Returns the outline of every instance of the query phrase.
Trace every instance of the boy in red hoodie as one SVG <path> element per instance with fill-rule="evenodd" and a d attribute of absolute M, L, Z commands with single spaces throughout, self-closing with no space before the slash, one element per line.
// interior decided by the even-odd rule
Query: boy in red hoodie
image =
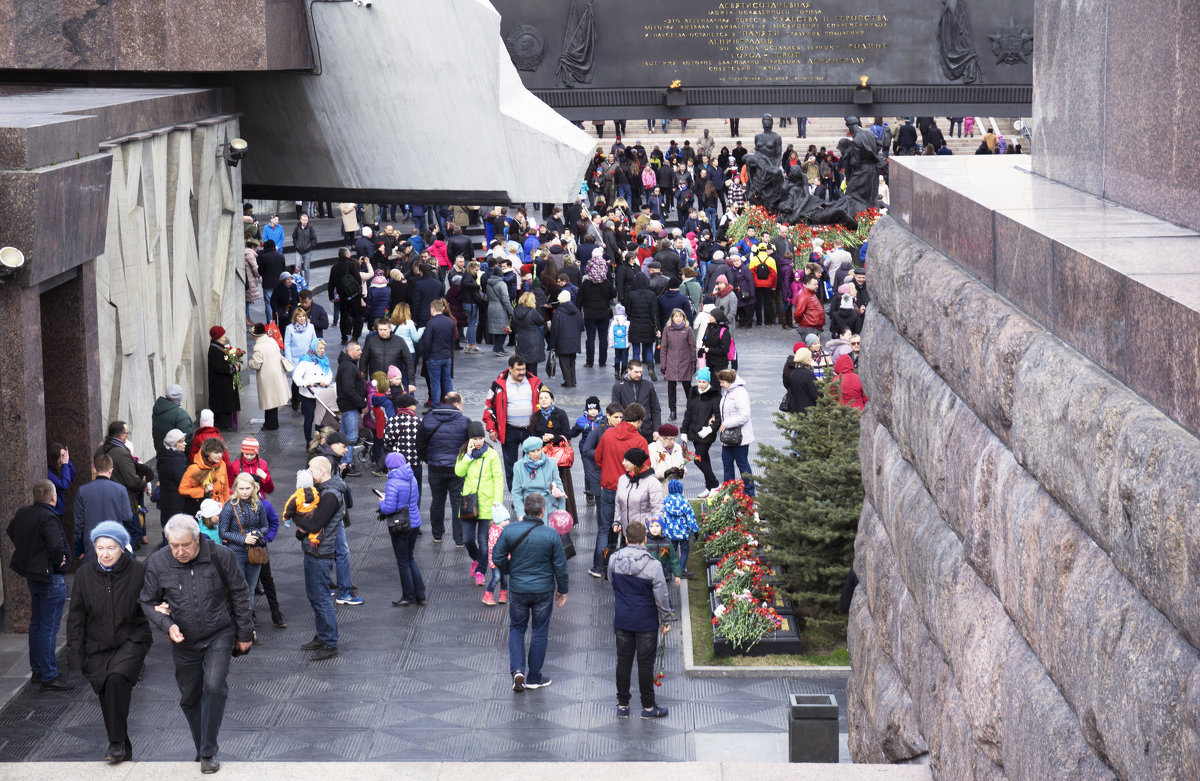
<path fill-rule="evenodd" d="M 625 451 L 634 448 L 640 448 L 644 450 L 649 446 L 638 430 L 646 415 L 646 411 L 640 404 L 632 403 L 625 408 L 622 422 L 604 432 L 596 448 L 594 459 L 601 472 L 601 496 L 599 504 L 597 542 L 589 575 L 599 579 L 604 576 L 606 564 L 604 553 L 610 544 L 612 535 L 611 529 L 615 516 L 616 487 L 624 470 L 622 463 Z"/>

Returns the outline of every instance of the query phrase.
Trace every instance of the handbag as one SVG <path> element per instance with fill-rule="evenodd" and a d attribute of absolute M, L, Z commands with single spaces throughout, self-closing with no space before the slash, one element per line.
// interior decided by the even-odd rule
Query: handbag
<path fill-rule="evenodd" d="M 267 549 L 265 545 L 255 545 L 253 546 L 246 546 L 247 557 L 248 563 L 261 566 L 268 563 L 269 557 Z M 240 531 L 245 537 L 245 531 L 240 518 L 239 505 L 234 503 L 233 507 L 235 516 Z"/>
<path fill-rule="evenodd" d="M 544 447 L 544 452 L 546 456 L 556 461 L 560 468 L 569 468 L 573 466 L 575 453 L 569 442 L 562 442 L 549 445 Z"/>
<path fill-rule="evenodd" d="M 560 534 L 560 539 L 562 543 L 566 559 L 569 560 L 578 555 L 569 533 L 565 534 Z"/>
<path fill-rule="evenodd" d="M 459 512 L 459 518 L 467 520 L 475 520 L 479 518 L 479 498 L 478 493 L 481 483 L 484 466 L 482 458 L 481 458 L 479 474 L 475 491 L 469 494 L 462 494 Z"/>
<path fill-rule="evenodd" d="M 557 362 L 556 353 L 550 351 L 547 356 L 546 366 L 545 368 L 547 376 L 554 377 L 556 372 Z"/>
<path fill-rule="evenodd" d="M 281 362 L 284 370 L 289 374 L 293 372 L 295 368 L 294 363 L 285 357 L 281 357 Z"/>
<path fill-rule="evenodd" d="M 409 508 L 406 506 L 390 514 L 386 515 L 377 510 L 378 519 L 386 524 L 387 531 L 394 536 L 403 536 L 408 534 L 411 530 L 411 522 Z"/>
<path fill-rule="evenodd" d="M 742 441 L 742 426 L 728 427 L 721 431 L 719 435 L 720 442 L 726 446 L 733 447 L 740 446 Z"/>

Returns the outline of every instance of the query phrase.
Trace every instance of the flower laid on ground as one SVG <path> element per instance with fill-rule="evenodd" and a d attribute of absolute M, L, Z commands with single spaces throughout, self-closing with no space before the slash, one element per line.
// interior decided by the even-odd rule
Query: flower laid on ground
<path fill-rule="evenodd" d="M 766 580 L 769 576 L 769 571 L 757 559 L 741 561 L 728 576 L 719 583 L 716 589 L 718 598 L 724 603 L 741 593 L 748 593 L 757 600 L 769 603 L 773 601 L 775 594 L 774 588 Z"/>
<path fill-rule="evenodd" d="M 241 377 L 241 370 L 242 362 L 246 354 L 245 350 L 240 348 L 231 346 L 224 351 L 224 358 L 233 370 L 233 385 L 236 391 L 240 393 L 243 389 L 243 385 Z"/>
<path fill-rule="evenodd" d="M 768 602 L 756 600 L 748 591 L 733 597 L 730 602 L 719 605 L 712 620 L 715 632 L 728 641 L 733 648 L 747 651 L 768 635 L 782 626 L 782 620 Z"/>
<path fill-rule="evenodd" d="M 701 534 L 706 537 L 725 527 L 736 524 L 751 525 L 755 511 L 753 498 L 745 493 L 743 484 L 739 479 L 725 483 L 711 496 L 705 501 L 699 522 Z"/>
<path fill-rule="evenodd" d="M 723 528 L 705 539 L 704 552 L 707 557 L 719 558 L 748 544 L 753 539 L 747 530 L 740 523 Z"/>
<path fill-rule="evenodd" d="M 730 227 L 727 234 L 731 243 L 739 241 L 745 236 L 747 228 L 754 228 L 759 238 L 766 240 L 782 233 L 796 246 L 807 244 L 814 238 L 821 238 L 827 248 L 835 242 L 840 243 L 848 250 L 854 251 L 864 243 L 871 228 L 880 215 L 879 209 L 872 208 L 856 214 L 857 226 L 853 231 L 839 225 L 780 224 L 763 206 L 750 206 Z"/>

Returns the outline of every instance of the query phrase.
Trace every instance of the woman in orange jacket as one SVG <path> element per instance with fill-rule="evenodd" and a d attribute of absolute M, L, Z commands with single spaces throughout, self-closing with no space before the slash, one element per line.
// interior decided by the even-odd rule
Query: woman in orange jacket
<path fill-rule="evenodd" d="M 220 438 L 214 437 L 204 441 L 192 464 L 188 466 L 180 483 L 179 494 L 189 498 L 197 508 L 203 499 L 212 499 L 223 504 L 230 499 L 230 482 L 228 472 L 224 462 L 225 446 Z"/>

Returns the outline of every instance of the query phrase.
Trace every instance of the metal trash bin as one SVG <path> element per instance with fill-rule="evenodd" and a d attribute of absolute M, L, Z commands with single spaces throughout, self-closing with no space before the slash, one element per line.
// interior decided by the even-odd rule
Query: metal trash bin
<path fill-rule="evenodd" d="M 789 763 L 837 763 L 839 759 L 839 709 L 835 696 L 828 694 L 792 694 L 790 698 L 789 733 Z"/>

